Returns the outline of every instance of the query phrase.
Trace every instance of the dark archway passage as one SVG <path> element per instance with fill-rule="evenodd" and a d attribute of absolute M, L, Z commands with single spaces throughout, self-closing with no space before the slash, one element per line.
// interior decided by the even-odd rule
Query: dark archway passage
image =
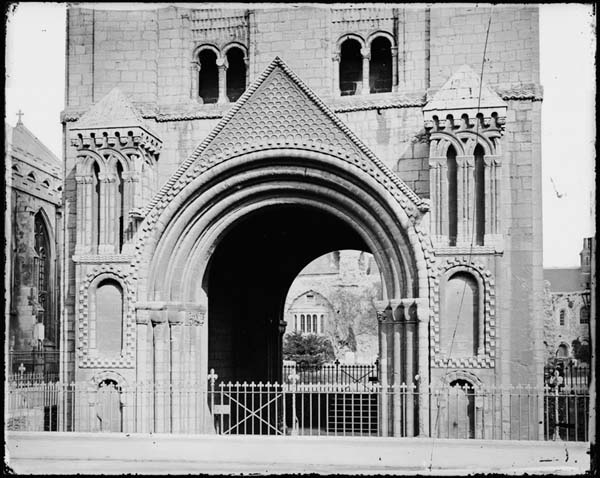
<path fill-rule="evenodd" d="M 316 258 L 328 252 L 341 249 L 369 250 L 363 240 L 351 227 L 339 219 L 320 210 L 298 205 L 282 205 L 263 208 L 242 218 L 230 228 L 213 253 L 204 281 L 204 286 L 209 299 L 209 337 L 208 366 L 216 370 L 221 381 L 281 381 L 281 336 L 280 323 L 283 318 L 286 295 L 291 284 L 302 268 Z"/>

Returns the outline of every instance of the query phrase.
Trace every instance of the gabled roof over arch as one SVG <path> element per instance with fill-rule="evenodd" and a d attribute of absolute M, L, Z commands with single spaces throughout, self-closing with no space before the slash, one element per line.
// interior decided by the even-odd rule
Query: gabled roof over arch
<path fill-rule="evenodd" d="M 300 150 L 310 150 L 332 155 L 358 166 L 372 176 L 394 195 L 410 216 L 417 216 L 417 209 L 426 210 L 428 204 L 413 191 L 363 144 L 335 114 L 302 82 L 280 58 L 276 57 L 268 67 L 246 91 L 206 138 L 180 166 L 148 205 L 147 214 L 156 208 L 160 209 L 193 179 L 213 166 L 231 158 L 254 151 L 293 148 Z"/>

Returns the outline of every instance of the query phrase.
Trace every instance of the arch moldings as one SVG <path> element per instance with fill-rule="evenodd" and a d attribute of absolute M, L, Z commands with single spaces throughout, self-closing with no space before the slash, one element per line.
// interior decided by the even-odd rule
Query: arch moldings
<path fill-rule="evenodd" d="M 340 167 L 339 159 L 322 153 L 284 149 L 274 149 L 266 151 L 249 153 L 229 160 L 214 167 L 197 177 L 193 176 L 186 187 L 176 196 L 163 201 L 146 219 L 141 228 L 142 235 L 138 242 L 135 264 L 135 277 L 145 281 L 150 271 L 143 268 L 149 263 L 157 251 L 158 243 L 170 223 L 180 221 L 187 224 L 191 220 L 190 209 L 191 201 L 199 199 L 193 197 L 198 194 L 206 194 L 198 204 L 209 204 L 222 189 L 219 185 L 219 177 L 227 174 L 227 188 L 231 191 L 236 182 L 241 185 L 233 191 L 244 190 L 241 186 L 247 185 L 250 180 L 248 171 L 259 171 L 252 180 L 255 184 L 260 182 L 260 167 L 257 163 L 268 161 L 267 168 L 262 168 L 262 173 L 268 175 L 274 182 L 277 171 L 284 176 L 292 174 L 288 168 L 273 168 L 272 159 L 277 158 L 286 158 L 286 162 L 302 159 L 301 178 L 308 183 L 317 178 L 323 179 L 323 169 L 328 169 L 331 184 L 336 182 L 336 172 Z M 413 264 L 416 276 L 420 278 L 418 288 L 421 296 L 427 296 L 428 290 L 426 269 L 430 266 L 426 253 L 431 251 L 427 246 L 426 232 L 412 223 L 406 211 L 385 192 L 381 191 L 380 187 L 375 180 L 367 175 L 353 164 L 344 174 L 360 177 L 370 193 L 380 196 L 379 200 L 388 208 L 387 216 L 402 225 L 406 244 L 414 255 Z M 371 211 L 371 216 L 378 217 L 383 211 Z M 140 293 L 151 293 L 142 286 L 138 289 Z M 203 191 L 212 183 L 216 183 L 209 192 Z M 180 229 L 174 240 L 184 237 Z M 236 180 L 235 172 L 236 168 L 241 169 Z M 235 192 L 230 195 L 228 199 L 239 193 Z M 187 218 L 182 219 L 188 209 Z M 316 196 L 323 193 L 315 191 Z"/>
<path fill-rule="evenodd" d="M 119 266 L 103 264 L 94 268 L 88 273 L 80 287 L 79 294 L 79 303 L 77 320 L 78 324 L 78 339 L 77 350 L 78 366 L 82 368 L 102 368 L 106 367 L 121 368 L 133 368 L 135 361 L 135 323 L 134 319 L 135 293 L 128 274 Z M 98 284 L 106 279 L 112 279 L 119 283 L 123 291 L 123 347 L 121 353 L 118 357 L 100 357 L 94 353 L 93 343 L 91 336 L 91 321 L 95 320 L 95 317 L 90 317 L 89 305 L 95 294 Z"/>
<path fill-rule="evenodd" d="M 447 367 L 493 368 L 495 364 L 495 282 L 492 273 L 482 264 L 476 261 L 471 261 L 465 258 L 451 258 L 440 264 L 437 274 L 431 277 L 432 288 L 430 293 L 432 318 L 430 340 L 430 353 L 432 365 L 439 367 Z M 444 283 L 454 274 L 462 271 L 470 274 L 477 280 L 479 287 L 480 297 L 483 296 L 483 310 L 479 311 L 480 317 L 479 326 L 483 328 L 483 354 L 469 357 L 453 358 L 447 358 L 441 353 L 440 336 L 440 286 Z"/>

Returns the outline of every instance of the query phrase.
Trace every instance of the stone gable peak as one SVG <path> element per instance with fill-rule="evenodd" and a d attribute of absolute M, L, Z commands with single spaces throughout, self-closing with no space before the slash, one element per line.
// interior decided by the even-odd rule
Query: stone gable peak
<path fill-rule="evenodd" d="M 453 109 L 474 108 L 481 107 L 479 108 L 500 107 L 506 107 L 506 104 L 499 95 L 490 88 L 485 82 L 480 82 L 480 75 L 467 65 L 461 65 L 438 91 L 433 96 L 424 109 L 426 110 L 435 109 Z M 481 89 L 481 98 L 479 98 L 480 94 Z"/>
<path fill-rule="evenodd" d="M 81 116 L 72 129 L 92 129 L 115 128 L 121 128 L 138 126 L 148 129 L 143 119 L 141 114 L 126 95 L 118 87 L 114 87 L 111 91 L 89 109 L 86 113 Z"/>

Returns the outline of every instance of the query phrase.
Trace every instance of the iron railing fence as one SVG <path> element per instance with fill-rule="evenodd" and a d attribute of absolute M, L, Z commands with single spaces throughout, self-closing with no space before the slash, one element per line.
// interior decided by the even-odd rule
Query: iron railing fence
<path fill-rule="evenodd" d="M 60 378 L 58 372 L 42 372 L 38 373 L 17 373 L 9 374 L 6 381 L 10 383 L 14 386 L 28 386 L 32 384 L 48 384 L 58 382 Z"/>
<path fill-rule="evenodd" d="M 15 376 L 19 375 L 36 374 L 45 374 L 58 376 L 59 372 L 59 359 L 60 355 L 59 351 L 53 350 L 32 350 L 30 351 L 12 351 L 7 354 L 8 369 L 8 373 Z"/>
<path fill-rule="evenodd" d="M 292 365 L 288 364 L 283 364 L 283 383 L 292 383 L 292 379 L 302 384 L 348 384 L 361 383 L 363 384 L 376 382 L 378 378 L 377 364 L 343 364 L 336 362 L 334 363 L 315 366 L 299 364 Z"/>
<path fill-rule="evenodd" d="M 544 368 L 545 383 L 550 383 L 557 369 L 559 370 L 559 374 L 563 380 L 563 386 L 573 389 L 586 389 L 589 387 L 591 370 L 589 365 L 585 364 L 580 364 L 576 365 L 572 363 L 558 363 L 554 365 L 546 365 Z"/>
<path fill-rule="evenodd" d="M 5 384 L 5 427 L 9 430 L 36 431 L 66 431 L 162 433 L 214 433 L 226 435 L 251 435 L 376 436 L 415 436 L 421 433 L 441 438 L 588 441 L 589 395 L 587 391 L 550 388 L 517 387 L 486 389 L 447 387 L 436 389 L 413 385 L 382 386 L 378 384 L 210 383 L 202 384 L 165 385 L 141 384 L 125 387 L 94 387 L 89 384 Z M 429 403 L 430 430 L 419 430 L 419 403 Z"/>

